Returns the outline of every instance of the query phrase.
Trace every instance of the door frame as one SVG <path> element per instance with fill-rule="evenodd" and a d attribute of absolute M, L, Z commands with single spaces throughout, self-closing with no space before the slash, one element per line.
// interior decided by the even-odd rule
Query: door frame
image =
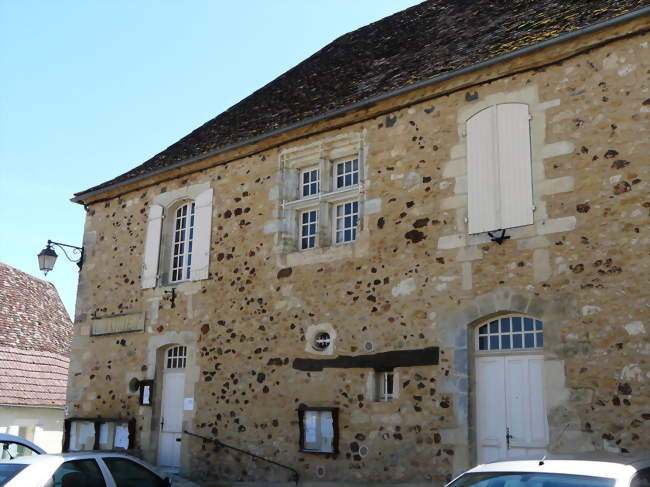
<path fill-rule="evenodd" d="M 467 408 L 468 434 L 468 456 L 473 466 L 478 464 L 478 414 L 479 410 L 478 395 L 478 389 L 477 358 L 483 356 L 501 356 L 534 355 L 543 357 L 544 361 L 543 372 L 546 377 L 546 366 L 548 358 L 548 351 L 546 347 L 518 350 L 514 350 L 484 353 L 479 352 L 477 335 L 480 327 L 488 322 L 508 316 L 518 316 L 543 321 L 544 327 L 544 344 L 546 344 L 547 336 L 548 320 L 525 313 L 505 310 L 486 315 L 472 322 L 467 328 L 467 372 L 469 377 L 468 386 L 468 404 Z M 551 447 L 551 425 L 549 421 L 549 408 L 547 400 L 547 378 L 544 376 L 542 387 L 545 403 L 547 435 L 547 448 Z"/>

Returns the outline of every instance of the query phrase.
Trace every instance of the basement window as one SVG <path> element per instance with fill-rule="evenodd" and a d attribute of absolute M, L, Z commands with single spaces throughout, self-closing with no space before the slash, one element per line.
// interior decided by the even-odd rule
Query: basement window
<path fill-rule="evenodd" d="M 338 449 L 338 408 L 322 407 L 301 407 L 299 411 L 300 439 L 300 450 L 304 452 L 321 453 L 337 453 Z"/>

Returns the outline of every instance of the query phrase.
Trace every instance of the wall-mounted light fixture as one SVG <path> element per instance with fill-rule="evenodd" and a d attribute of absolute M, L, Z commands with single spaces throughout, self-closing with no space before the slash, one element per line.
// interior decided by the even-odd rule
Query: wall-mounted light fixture
<path fill-rule="evenodd" d="M 53 246 L 57 246 L 61 249 L 68 260 L 77 264 L 80 270 L 82 268 L 84 257 L 84 252 L 83 247 L 79 247 L 75 246 L 48 240 L 46 246 L 38 255 L 39 268 L 45 275 L 52 270 L 58 256 L 53 247 Z M 66 248 L 71 248 L 72 257 L 67 253 Z"/>

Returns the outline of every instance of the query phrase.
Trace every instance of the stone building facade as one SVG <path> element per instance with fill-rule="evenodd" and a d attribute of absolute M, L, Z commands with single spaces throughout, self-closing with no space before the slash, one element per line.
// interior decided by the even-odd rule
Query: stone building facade
<path fill-rule="evenodd" d="M 308 121 L 192 155 L 186 138 L 131 173 L 74 197 L 88 209 L 84 236 L 85 262 L 80 277 L 68 396 L 69 423 L 98 417 L 132 422 L 129 445 L 151 461 L 180 469 L 197 479 L 239 481 L 286 480 L 287 471 L 185 433 L 196 433 L 293 467 L 306 481 L 441 482 L 479 461 L 547 452 L 600 450 L 631 451 L 650 448 L 650 355 L 648 294 L 650 107 L 648 8 L 634 3 L 576 31 L 533 36 L 497 52 L 488 64 L 470 58 L 467 66 L 402 90 L 398 89 L 332 116 Z M 504 118 L 498 110 L 525 107 L 524 137 L 531 193 L 512 197 L 531 201 L 527 223 L 474 232 L 469 229 L 486 205 L 482 191 L 492 192 L 499 219 L 521 180 L 509 181 L 510 167 L 500 167 L 502 179 L 478 185 L 472 164 L 489 156 L 485 136 L 472 129 L 472 117 L 493 109 L 499 135 Z M 431 1 L 382 21 L 386 25 L 438 6 Z M 167 430 L 164 421 L 173 407 L 180 412 L 176 430 Z M 192 265 L 187 266 L 190 227 L 193 234 Z"/>

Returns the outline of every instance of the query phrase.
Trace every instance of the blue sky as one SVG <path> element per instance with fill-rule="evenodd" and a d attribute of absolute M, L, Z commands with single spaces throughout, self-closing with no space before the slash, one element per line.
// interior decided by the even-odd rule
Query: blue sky
<path fill-rule="evenodd" d="M 83 234 L 84 208 L 69 201 L 73 193 L 91 187 L 135 167 L 343 34 L 420 2 L 416 0 L 250 0 L 246 1 L 98 0 L 0 0 L 0 207 L 0 261 L 42 278 L 35 256 L 49 239 L 80 246 Z M 56 286 L 70 314 L 74 311 L 78 269 L 61 255 L 54 270 L 47 276 Z"/>

